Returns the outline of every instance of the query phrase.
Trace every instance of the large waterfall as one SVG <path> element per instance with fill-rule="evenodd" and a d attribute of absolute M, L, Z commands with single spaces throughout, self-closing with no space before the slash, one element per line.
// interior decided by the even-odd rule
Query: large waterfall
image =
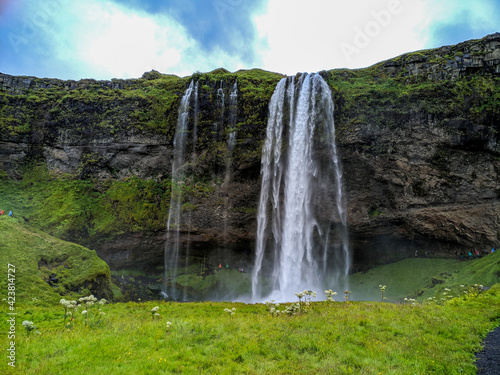
<path fill-rule="evenodd" d="M 307 289 L 322 293 L 325 288 L 334 288 L 343 282 L 350 266 L 345 200 L 342 184 L 342 172 L 335 144 L 334 107 L 329 87 L 319 74 L 303 74 L 298 78 L 283 78 L 276 87 L 269 105 L 269 115 L 266 138 L 262 153 L 261 170 L 262 180 L 257 220 L 257 233 L 255 261 L 252 277 L 252 297 L 255 302 L 266 297 L 279 301 L 296 300 L 294 293 Z"/>

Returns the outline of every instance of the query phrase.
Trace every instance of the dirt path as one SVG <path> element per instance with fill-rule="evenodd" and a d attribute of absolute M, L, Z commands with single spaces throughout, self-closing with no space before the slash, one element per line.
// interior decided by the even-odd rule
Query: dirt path
<path fill-rule="evenodd" d="M 476 366 L 478 370 L 476 375 L 500 375 L 500 326 L 490 333 L 489 332 L 484 341 L 484 347 L 482 351 L 476 354 Z"/>

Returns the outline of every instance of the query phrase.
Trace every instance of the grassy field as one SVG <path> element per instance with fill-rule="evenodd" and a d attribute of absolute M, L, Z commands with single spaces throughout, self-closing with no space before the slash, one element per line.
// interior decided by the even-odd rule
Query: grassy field
<path fill-rule="evenodd" d="M 291 303 L 273 307 L 281 311 L 282 315 L 272 314 L 268 305 L 224 302 L 177 303 L 161 301 L 115 303 L 80 307 L 69 316 L 59 302 L 61 298 L 78 300 L 82 296 L 91 293 L 92 289 L 73 289 L 77 285 L 92 286 L 84 280 L 91 280 L 97 274 L 109 275 L 109 268 L 96 256 L 95 252 L 26 227 L 20 220 L 1 216 L 0 260 L 5 274 L 0 281 L 0 329 L 4 352 L 0 365 L 0 374 L 175 374 L 460 374 L 475 374 L 475 353 L 481 349 L 481 342 L 486 334 L 500 324 L 500 256 L 497 252 L 478 259 L 463 261 L 451 259 L 408 259 L 352 275 L 349 285 L 350 301 L 345 303 L 343 290 L 339 290 L 334 302 L 312 302 L 309 308 L 304 305 L 292 314 L 284 313 Z M 16 303 L 9 301 L 8 263 L 16 265 L 15 284 Z M 44 280 L 50 272 L 58 272 L 59 288 L 50 287 Z M 23 325 L 23 321 L 31 321 L 37 327 L 28 332 Z M 12 346 L 15 350 L 15 363 L 9 356 Z M 318 290 L 317 300 L 324 299 L 323 291 Z M 15 317 L 15 324 L 12 329 L 9 320 Z M 380 285 L 385 285 L 383 300 Z M 153 316 L 156 305 L 159 316 Z"/>
<path fill-rule="evenodd" d="M 105 315 L 99 314 L 96 307 L 89 307 L 87 323 L 81 310 L 74 312 L 75 320 L 65 319 L 63 306 L 16 306 L 15 357 L 15 369 L 8 366 L 8 359 L 4 354 L 0 368 L 0 372 L 8 374 L 168 374 L 176 373 L 199 374 L 440 374 L 475 374 L 474 353 L 479 351 L 482 337 L 500 323 L 500 284 L 476 296 L 456 298 L 441 305 L 436 303 L 414 304 L 397 304 L 374 302 L 313 302 L 308 310 L 292 315 L 272 316 L 265 304 L 247 304 L 223 302 L 183 303 L 151 302 L 144 303 L 138 302 L 119 303 L 100 306 Z M 0 330 L 5 337 L 8 329 L 5 304 L 2 305 Z M 20 323 L 25 320 L 31 321 L 38 327 L 29 334 Z M 152 310 L 156 305 L 159 316 L 154 318 Z M 235 308 L 232 314 L 226 311 Z"/>
<path fill-rule="evenodd" d="M 419 258 L 410 258 L 397 262 L 373 268 L 366 272 L 353 274 L 349 281 L 349 288 L 352 292 L 351 298 L 355 300 L 381 300 L 381 292 L 378 285 L 388 286 L 384 292 L 384 302 L 403 302 L 405 298 L 414 298 L 420 303 L 432 297 L 441 298 L 446 291 L 448 295 L 458 295 L 463 293 L 462 285 L 472 285 L 476 284 L 490 286 L 496 283 L 500 283 L 500 255 L 496 252 L 479 259 L 466 260 Z"/>

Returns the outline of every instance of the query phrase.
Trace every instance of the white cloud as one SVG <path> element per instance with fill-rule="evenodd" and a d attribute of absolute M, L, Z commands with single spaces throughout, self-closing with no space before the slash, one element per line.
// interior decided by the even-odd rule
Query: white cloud
<path fill-rule="evenodd" d="M 80 74 L 80 78 L 95 78 L 100 79 L 140 77 L 144 72 L 153 69 L 166 73 L 183 76 L 191 74 L 196 71 L 207 71 L 223 66 L 230 70 L 235 70 L 243 67 L 241 60 L 220 49 L 214 49 L 208 52 L 204 51 L 195 39 L 190 37 L 183 25 L 169 15 L 164 14 L 152 15 L 142 11 L 132 10 L 109 1 L 90 0 L 85 2 L 66 2 L 62 8 L 58 10 L 60 14 L 51 19 L 50 26 L 40 29 L 46 50 L 45 54 L 64 64 L 74 66 Z"/>
<path fill-rule="evenodd" d="M 258 35 L 254 42 L 248 42 L 252 33 L 237 22 L 226 22 L 220 27 L 212 27 L 205 36 L 191 24 L 191 31 L 196 30 L 196 39 L 190 35 L 188 30 L 173 14 L 163 13 L 152 14 L 138 9 L 132 9 L 110 0 L 23 0 L 17 8 L 22 9 L 23 17 L 14 32 L 20 35 L 18 48 L 23 57 L 19 64 L 24 70 L 31 69 L 46 75 L 64 78 L 95 78 L 100 79 L 138 77 L 151 69 L 182 76 L 223 67 L 233 71 L 242 68 L 258 67 L 286 74 L 343 67 L 360 68 L 408 52 L 425 48 L 439 47 L 435 42 L 460 42 L 452 38 L 462 38 L 472 32 L 479 34 L 499 27 L 493 0 L 476 0 L 472 2 L 447 0 L 268 0 L 263 13 L 253 17 L 253 23 Z M 226 21 L 233 15 L 239 20 L 246 20 L 242 7 L 231 5 L 231 11 L 224 15 Z M 207 50 L 209 45 L 219 46 L 221 43 L 207 43 L 210 34 L 212 38 L 222 35 L 227 44 Z M 223 4 L 239 4 L 232 0 L 228 0 Z M 252 61 L 255 66 L 248 66 L 243 61 Z M 237 27 L 244 28 L 247 33 L 243 33 Z M 215 21 L 206 17 L 205 22 Z"/>
<path fill-rule="evenodd" d="M 406 52 L 423 48 L 425 44 L 425 37 L 421 29 L 426 23 L 423 1 L 373 0 L 343 1 L 319 0 L 309 0 L 306 7 L 301 0 L 269 0 L 267 12 L 254 18 L 261 39 L 257 48 L 261 56 L 265 68 L 291 74 L 301 71 L 315 71 L 323 69 L 346 67 L 353 68 L 364 67 Z"/>

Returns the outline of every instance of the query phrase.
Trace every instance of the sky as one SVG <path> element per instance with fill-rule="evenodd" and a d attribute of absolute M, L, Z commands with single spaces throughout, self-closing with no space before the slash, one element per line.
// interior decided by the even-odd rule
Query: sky
<path fill-rule="evenodd" d="M 242 69 L 259 68 L 288 75 L 338 68 L 361 68 L 409 52 L 454 44 L 471 39 L 476 39 L 500 31 L 500 0 L 0 0 L 0 72 L 5 74 L 79 80 L 85 78 L 103 79 L 122 78 L 140 78 L 144 72 L 152 70 L 180 76 L 188 76 L 196 72 L 207 72 L 222 66 L 232 72 Z"/>

